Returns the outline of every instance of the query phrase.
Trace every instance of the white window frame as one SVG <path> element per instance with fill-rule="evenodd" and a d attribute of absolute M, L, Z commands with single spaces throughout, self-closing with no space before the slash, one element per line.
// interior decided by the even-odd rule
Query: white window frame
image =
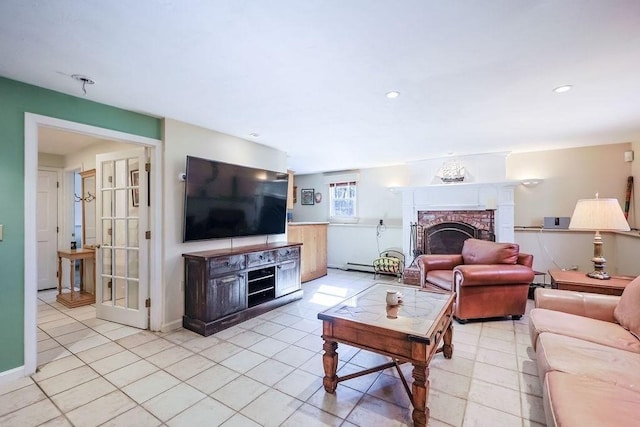
<path fill-rule="evenodd" d="M 325 176 L 325 183 L 328 189 L 329 213 L 328 211 L 329 222 L 336 223 L 357 223 L 359 220 L 358 183 L 359 173 L 349 173 L 347 174 L 337 174 Z M 346 184 L 354 186 L 355 193 L 353 199 L 353 215 L 334 215 L 335 209 L 335 197 L 334 190 L 337 185 L 344 185 Z"/>

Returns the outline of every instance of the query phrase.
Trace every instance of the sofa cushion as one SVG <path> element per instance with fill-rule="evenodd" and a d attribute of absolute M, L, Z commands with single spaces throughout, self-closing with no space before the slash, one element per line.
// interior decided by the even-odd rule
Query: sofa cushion
<path fill-rule="evenodd" d="M 519 245 L 514 243 L 499 243 L 475 239 L 467 239 L 464 243 L 462 251 L 462 257 L 465 264 L 516 264 L 518 260 L 519 249 Z"/>
<path fill-rule="evenodd" d="M 452 290 L 453 278 L 453 270 L 433 270 L 427 272 L 426 280 L 427 282 L 445 290 Z"/>
<path fill-rule="evenodd" d="M 568 427 L 599 426 L 611 426 L 621 427 L 640 425 L 640 393 L 632 392 L 625 388 L 619 387 L 609 383 L 559 372 L 551 372 L 544 377 L 543 392 L 543 402 L 548 427 L 559 426 Z"/>
<path fill-rule="evenodd" d="M 543 378 L 546 373 L 553 371 L 559 371 L 615 384 L 633 391 L 640 391 L 640 354 L 618 349 L 571 337 L 546 332 L 539 335 L 536 353 L 539 377 Z"/>
<path fill-rule="evenodd" d="M 536 348 L 538 335 L 544 332 L 550 332 L 558 334 L 582 339 L 607 346 L 640 354 L 640 341 L 633 335 L 618 324 L 557 311 L 538 308 L 533 308 L 529 314 L 529 321 L 531 342 L 534 349 Z"/>
<path fill-rule="evenodd" d="M 636 336 L 636 338 L 640 339 L 640 276 L 639 276 L 626 286 L 618 303 L 614 311 L 614 317 L 619 324 Z"/>

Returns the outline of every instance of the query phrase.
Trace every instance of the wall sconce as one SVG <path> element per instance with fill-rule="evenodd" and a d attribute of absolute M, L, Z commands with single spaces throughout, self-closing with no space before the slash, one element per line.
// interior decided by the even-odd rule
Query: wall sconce
<path fill-rule="evenodd" d="M 543 180 L 541 179 L 525 179 L 521 181 L 521 183 L 522 185 L 528 188 L 531 188 L 536 186 L 543 182 Z"/>

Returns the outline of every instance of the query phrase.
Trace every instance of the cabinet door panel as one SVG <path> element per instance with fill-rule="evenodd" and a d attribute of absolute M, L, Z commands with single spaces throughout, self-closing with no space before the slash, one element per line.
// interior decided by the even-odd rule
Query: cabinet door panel
<path fill-rule="evenodd" d="M 245 274 L 229 274 L 231 275 L 221 276 L 210 280 L 207 291 L 208 311 L 206 321 L 211 321 L 247 308 L 247 303 L 246 280 Z"/>
<path fill-rule="evenodd" d="M 291 260 L 279 264 L 277 268 L 276 289 L 276 298 L 300 289 L 300 265 L 298 260 Z"/>

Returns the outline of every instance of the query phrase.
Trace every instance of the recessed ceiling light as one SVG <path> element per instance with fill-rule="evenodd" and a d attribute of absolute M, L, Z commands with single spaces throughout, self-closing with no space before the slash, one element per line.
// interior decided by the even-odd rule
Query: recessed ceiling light
<path fill-rule="evenodd" d="M 556 93 L 563 93 L 568 91 L 572 89 L 572 85 L 564 85 L 555 88 L 552 90 Z"/>
<path fill-rule="evenodd" d="M 400 94 L 400 92 L 396 91 L 389 91 L 391 92 L 387 92 L 385 96 L 390 99 L 392 99 L 397 98 Z"/>
<path fill-rule="evenodd" d="M 258 133 L 253 132 L 248 135 L 254 138 L 256 138 L 260 136 Z"/>

